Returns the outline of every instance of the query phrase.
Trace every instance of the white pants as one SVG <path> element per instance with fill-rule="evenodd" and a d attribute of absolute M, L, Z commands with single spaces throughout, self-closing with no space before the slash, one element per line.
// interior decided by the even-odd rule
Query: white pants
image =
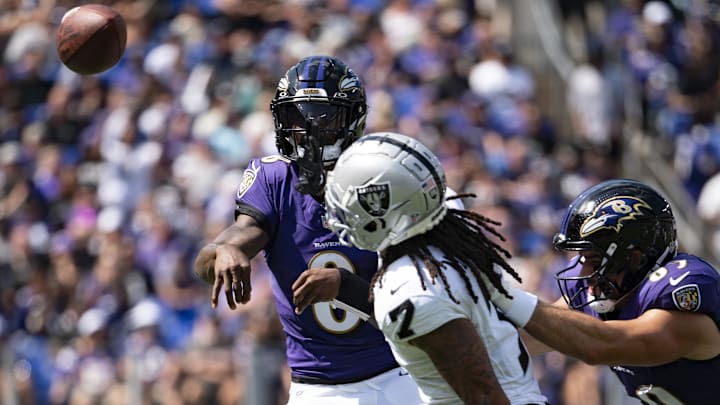
<path fill-rule="evenodd" d="M 288 405 L 395 405 L 399 404 L 412 405 L 420 403 L 418 386 L 404 369 L 396 368 L 366 380 L 353 383 L 333 385 L 305 384 L 292 382 L 290 386 Z"/>

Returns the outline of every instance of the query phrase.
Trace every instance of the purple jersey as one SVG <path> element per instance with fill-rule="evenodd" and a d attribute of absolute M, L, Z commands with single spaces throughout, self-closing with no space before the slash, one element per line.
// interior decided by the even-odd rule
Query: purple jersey
<path fill-rule="evenodd" d="M 317 303 L 299 315 L 294 314 L 291 285 L 305 269 L 321 267 L 338 267 L 353 271 L 368 282 L 377 269 L 377 254 L 343 246 L 335 235 L 323 226 L 321 217 L 324 213 L 324 206 L 309 195 L 300 193 L 295 188 L 298 176 L 296 166 L 281 156 L 269 156 L 249 162 L 236 196 L 237 207 L 236 214 L 251 215 L 264 229 L 270 238 L 263 251 L 272 274 L 272 289 L 280 319 L 286 334 L 286 355 L 293 376 L 337 382 L 345 382 L 361 380 L 397 366 L 381 332 L 352 314 L 330 307 L 330 303 Z"/>
<path fill-rule="evenodd" d="M 670 310 L 695 312 L 708 314 L 720 328 L 720 273 L 705 261 L 695 256 L 684 253 L 680 253 L 671 261 L 648 275 L 641 283 L 637 291 L 623 305 L 616 319 L 621 320 L 635 319 L 648 310 L 656 308 Z M 646 403 L 662 403 L 657 401 L 669 394 L 686 404 L 705 404 L 716 403 L 720 397 L 720 355 L 712 359 L 701 361 L 682 359 L 658 366 L 646 367 L 620 365 L 610 366 L 624 385 L 629 395 L 636 396 L 636 391 L 640 386 L 653 385 L 652 389 L 641 397 Z M 586 306 L 584 312 L 599 318 L 598 314 Z M 579 272 L 580 265 L 573 271 Z M 577 290 L 573 287 L 572 295 Z"/>

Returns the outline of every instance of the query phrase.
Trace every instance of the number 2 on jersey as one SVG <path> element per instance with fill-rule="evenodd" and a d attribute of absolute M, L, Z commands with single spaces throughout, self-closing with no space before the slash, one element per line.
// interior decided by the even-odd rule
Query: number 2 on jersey
<path fill-rule="evenodd" d="M 388 313 L 392 322 L 396 322 L 399 316 L 402 316 L 402 319 L 398 333 L 398 337 L 403 339 L 414 335 L 415 333 L 409 326 L 413 316 L 414 310 L 414 306 L 409 299 L 404 301 L 398 306 Z"/>

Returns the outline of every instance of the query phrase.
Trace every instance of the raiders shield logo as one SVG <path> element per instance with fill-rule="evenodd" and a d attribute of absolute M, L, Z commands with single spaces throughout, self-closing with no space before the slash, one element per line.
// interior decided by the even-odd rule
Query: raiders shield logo
<path fill-rule="evenodd" d="M 697 284 L 693 284 L 680 287 L 672 291 L 672 296 L 675 306 L 680 310 L 694 312 L 699 309 L 701 302 L 701 298 L 699 288 Z"/>
<path fill-rule="evenodd" d="M 378 184 L 357 189 L 357 197 L 360 204 L 366 212 L 373 216 L 379 217 L 384 215 L 387 211 L 389 207 L 390 196 L 389 193 L 389 183 L 385 183 L 381 184 Z"/>

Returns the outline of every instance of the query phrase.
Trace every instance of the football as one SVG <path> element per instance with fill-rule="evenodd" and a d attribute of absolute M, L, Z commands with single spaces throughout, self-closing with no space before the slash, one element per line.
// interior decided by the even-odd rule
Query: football
<path fill-rule="evenodd" d="M 121 15 L 113 9 L 107 6 L 96 4 L 88 4 L 73 8 L 66 12 L 62 18 L 57 33 L 57 50 L 61 61 L 70 69 L 80 74 L 87 75 L 100 73 L 114 66 L 121 58 L 125 49 L 127 37 L 126 23 Z"/>

